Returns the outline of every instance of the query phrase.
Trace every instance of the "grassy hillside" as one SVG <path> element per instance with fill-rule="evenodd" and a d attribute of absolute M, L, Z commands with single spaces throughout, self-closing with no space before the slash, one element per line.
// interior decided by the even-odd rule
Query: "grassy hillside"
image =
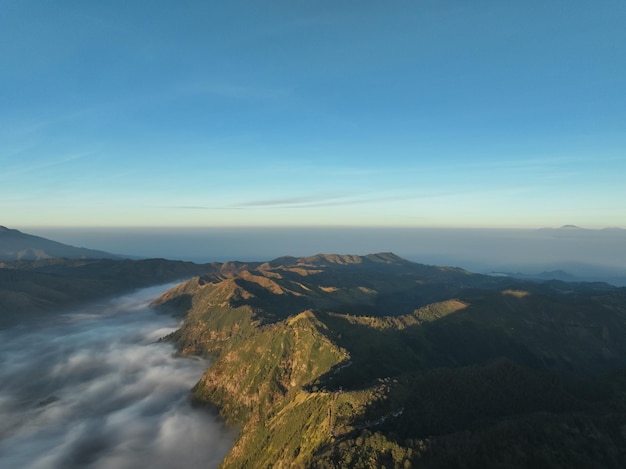
<path fill-rule="evenodd" d="M 187 314 L 182 328 L 170 337 L 183 353 L 210 354 L 215 360 L 194 389 L 196 403 L 217 407 L 226 421 L 241 429 L 239 439 L 221 466 L 225 467 L 495 467 L 497 461 L 520 460 L 519 466 L 566 464 L 592 467 L 595 460 L 605 467 L 625 462 L 626 447 L 618 421 L 623 417 L 626 387 L 622 378 L 599 376 L 626 367 L 626 291 L 602 284 L 537 283 L 477 275 L 459 269 L 419 265 L 386 253 L 367 256 L 320 255 L 306 258 L 285 258 L 201 276 L 171 290 L 156 303 Z"/>

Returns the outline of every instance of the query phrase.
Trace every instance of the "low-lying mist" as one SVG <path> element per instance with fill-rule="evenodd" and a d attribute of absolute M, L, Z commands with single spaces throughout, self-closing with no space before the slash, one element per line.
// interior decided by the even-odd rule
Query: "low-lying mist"
<path fill-rule="evenodd" d="M 144 290 L 65 315 L 53 323 L 35 328 L 16 328 L 0 331 L 0 468 L 89 468 L 100 469 L 196 467 L 217 467 L 232 445 L 233 436 L 212 414 L 190 406 L 189 393 L 208 365 L 205 360 L 175 357 L 171 345 L 155 342 L 176 328 L 173 318 L 158 314 L 148 306 L 149 301 L 167 288 L 163 286 Z"/>

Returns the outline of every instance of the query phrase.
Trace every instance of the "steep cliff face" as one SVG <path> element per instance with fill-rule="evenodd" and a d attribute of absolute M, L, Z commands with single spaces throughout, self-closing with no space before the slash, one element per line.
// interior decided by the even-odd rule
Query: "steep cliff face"
<path fill-rule="evenodd" d="M 596 374 L 626 367 L 626 345 L 619 338 L 626 334 L 626 296 L 624 290 L 597 284 L 533 283 L 475 275 L 461 270 L 413 264 L 388 253 L 366 256 L 319 255 L 307 258 L 282 258 L 267 263 L 212 273 L 185 283 L 163 295 L 156 303 L 186 313 L 182 327 L 170 337 L 184 354 L 210 354 L 214 361 L 192 392 L 196 402 L 217 407 L 225 420 L 241 429 L 239 438 L 221 466 L 234 467 L 408 467 L 420 460 L 436 467 L 450 447 L 464 455 L 473 441 L 453 435 L 472 429 L 481 445 L 494 436 L 494 426 L 508 424 L 528 429 L 530 420 L 548 433 L 577 412 L 584 425 L 597 425 L 607 442 L 612 431 L 606 408 L 621 415 L 620 393 L 626 390 L 622 380 L 597 381 Z M 563 448 L 576 440 L 562 433 Z M 526 430 L 521 438 L 532 439 Z"/>

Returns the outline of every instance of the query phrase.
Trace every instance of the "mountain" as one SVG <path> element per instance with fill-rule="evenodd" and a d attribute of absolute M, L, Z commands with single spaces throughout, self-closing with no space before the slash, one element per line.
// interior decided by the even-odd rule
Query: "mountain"
<path fill-rule="evenodd" d="M 0 261 L 27 260 L 37 260 L 55 258 L 82 259 L 120 259 L 121 257 L 102 251 L 94 250 L 72 246 L 32 235 L 23 233 L 17 230 L 0 226 Z"/>
<path fill-rule="evenodd" d="M 458 268 L 430 266 L 409 262 L 389 252 L 365 256 L 329 255 L 278 258 L 272 261 L 217 270 L 185 282 L 162 295 L 154 305 L 186 315 L 181 328 L 168 337 L 183 354 L 211 355 L 212 363 L 193 390 L 194 401 L 219 410 L 226 421 L 240 430 L 239 438 L 222 464 L 222 468 L 291 467 L 341 468 L 346 467 L 625 467 L 626 373 L 626 289 L 599 283 L 542 282 L 474 274 Z"/>

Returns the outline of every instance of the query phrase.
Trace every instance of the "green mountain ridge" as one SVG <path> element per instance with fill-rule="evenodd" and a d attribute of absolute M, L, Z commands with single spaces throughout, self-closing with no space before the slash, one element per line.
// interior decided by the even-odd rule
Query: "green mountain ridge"
<path fill-rule="evenodd" d="M 625 415 L 626 389 L 621 373 L 626 367 L 626 289 L 596 283 L 534 282 L 473 274 L 462 269 L 420 265 L 387 253 L 364 256 L 320 255 L 303 258 L 286 257 L 255 265 L 251 264 L 198 277 L 165 293 L 154 304 L 186 314 L 182 327 L 169 337 L 183 354 L 210 355 L 214 361 L 192 392 L 196 403 L 217 408 L 226 421 L 242 430 L 223 467 L 501 467 L 502 460 L 520 460 L 516 467 L 539 465 L 563 467 L 561 460 L 583 467 L 597 462 L 601 467 L 621 467 L 626 460 L 626 442 L 618 424 Z M 592 428 L 595 436 L 586 439 L 583 430 Z"/>

